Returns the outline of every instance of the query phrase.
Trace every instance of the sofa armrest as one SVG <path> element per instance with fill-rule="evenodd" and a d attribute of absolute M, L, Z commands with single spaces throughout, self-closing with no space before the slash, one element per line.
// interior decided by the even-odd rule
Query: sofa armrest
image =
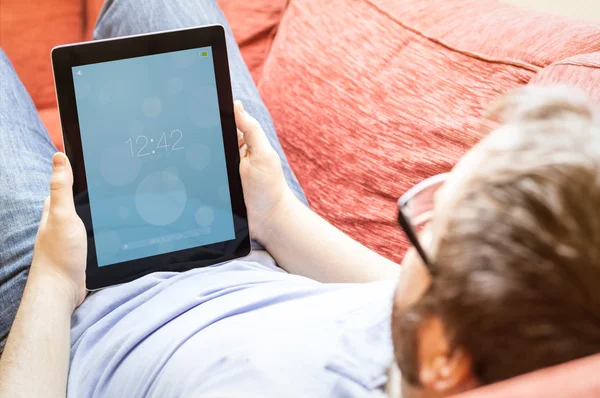
<path fill-rule="evenodd" d="M 600 104 L 600 52 L 589 53 L 573 56 L 549 65 L 539 72 L 531 80 L 529 84 L 541 85 L 560 84 L 565 84 L 572 85 L 584 90 L 594 100 Z"/>

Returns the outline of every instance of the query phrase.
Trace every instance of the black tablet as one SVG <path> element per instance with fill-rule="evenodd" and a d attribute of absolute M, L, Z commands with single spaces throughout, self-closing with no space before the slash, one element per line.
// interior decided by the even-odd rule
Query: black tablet
<path fill-rule="evenodd" d="M 56 47 L 51 52 L 65 151 L 73 166 L 76 209 L 86 226 L 88 237 L 87 286 L 90 290 L 129 281 L 155 271 L 181 271 L 210 265 L 247 255 L 250 251 L 249 231 L 239 172 L 239 154 L 224 30 L 222 26 L 207 26 Z"/>

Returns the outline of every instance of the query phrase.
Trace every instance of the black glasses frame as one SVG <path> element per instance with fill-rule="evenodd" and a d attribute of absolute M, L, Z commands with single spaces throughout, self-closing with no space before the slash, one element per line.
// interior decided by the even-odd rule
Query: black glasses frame
<path fill-rule="evenodd" d="M 411 225 L 407 218 L 400 207 L 398 211 L 398 216 L 397 221 L 403 231 L 407 237 L 410 243 L 416 250 L 418 254 L 421 258 L 426 267 L 431 270 L 431 263 L 429 260 L 429 258 L 421 244 L 414 229 Z"/>
<path fill-rule="evenodd" d="M 429 271 L 432 272 L 432 262 L 425 250 L 418 237 L 417 232 L 411 223 L 410 218 L 404 211 L 407 207 L 408 203 L 420 194 L 421 194 L 434 188 L 436 193 L 440 186 L 444 184 L 448 177 L 448 172 L 430 177 L 416 185 L 404 194 L 398 201 L 398 215 L 397 219 L 398 223 L 410 242 Z"/>

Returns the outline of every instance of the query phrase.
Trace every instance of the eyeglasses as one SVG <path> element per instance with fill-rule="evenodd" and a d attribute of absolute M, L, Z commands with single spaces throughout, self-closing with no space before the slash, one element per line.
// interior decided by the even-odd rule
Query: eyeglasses
<path fill-rule="evenodd" d="M 419 234 L 431 220 L 434 210 L 435 196 L 438 191 L 444 184 L 448 176 L 448 172 L 430 177 L 416 185 L 404 194 L 398 201 L 398 222 L 412 245 L 416 250 L 426 267 L 431 271 L 432 266 L 432 262 L 419 238 Z"/>

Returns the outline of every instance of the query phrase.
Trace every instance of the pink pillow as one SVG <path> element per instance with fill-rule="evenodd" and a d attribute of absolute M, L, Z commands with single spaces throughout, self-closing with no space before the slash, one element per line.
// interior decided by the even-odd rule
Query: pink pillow
<path fill-rule="evenodd" d="M 574 56 L 550 65 L 538 73 L 529 83 L 542 85 L 553 84 L 559 84 L 559 83 L 572 85 L 581 88 L 591 96 L 591 98 L 600 104 L 600 51 L 595 53 L 585 54 Z"/>
<path fill-rule="evenodd" d="M 344 231 L 371 248 L 396 261 L 401 260 L 406 244 L 396 224 L 396 199 L 414 184 L 426 177 L 449 170 L 460 156 L 480 138 L 478 128 L 480 112 L 494 98 L 508 89 L 526 83 L 548 64 L 573 55 L 600 50 L 600 25 L 525 10 L 493 0 L 402 0 L 291 0 L 263 69 L 259 89 L 272 115 L 285 151 L 314 209 Z"/>

